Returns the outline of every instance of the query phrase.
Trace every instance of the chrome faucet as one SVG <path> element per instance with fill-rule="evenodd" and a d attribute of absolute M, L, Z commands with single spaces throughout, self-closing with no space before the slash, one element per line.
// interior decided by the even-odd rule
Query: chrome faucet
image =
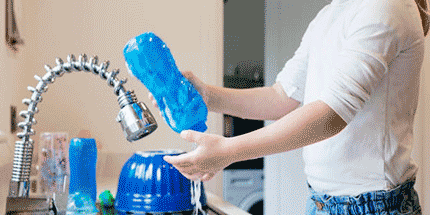
<path fill-rule="evenodd" d="M 53 68 L 45 64 L 46 74 L 42 77 L 34 76 L 38 82 L 35 88 L 30 86 L 27 89 L 32 92 L 32 96 L 22 100 L 24 104 L 28 105 L 28 109 L 19 113 L 25 120 L 17 125 L 23 130 L 16 136 L 22 140 L 15 141 L 15 147 L 12 176 L 9 187 L 9 194 L 7 198 L 6 209 L 6 214 L 41 214 L 56 213 L 54 198 L 29 198 L 29 181 L 33 151 L 33 147 L 34 141 L 29 137 L 35 135 L 32 125 L 37 124 L 34 116 L 38 111 L 37 104 L 42 101 L 42 93 L 47 91 L 48 84 L 54 83 L 55 78 L 60 77 L 65 73 L 69 73 L 73 71 L 82 71 L 100 76 L 103 80 L 107 80 L 108 85 L 114 88 L 114 93 L 118 98 L 120 109 L 116 119 L 120 124 L 126 138 L 129 142 L 138 140 L 152 133 L 157 128 L 157 124 L 153 116 L 144 103 L 138 101 L 133 91 L 126 91 L 122 84 L 126 84 L 127 79 L 119 80 L 115 77 L 119 74 L 119 70 L 107 71 L 110 62 L 105 62 L 98 65 L 98 60 L 97 56 L 93 57 L 88 60 L 86 54 L 79 56 L 77 61 L 73 55 L 69 55 L 65 63 L 59 58 L 55 59 L 57 65 Z"/>

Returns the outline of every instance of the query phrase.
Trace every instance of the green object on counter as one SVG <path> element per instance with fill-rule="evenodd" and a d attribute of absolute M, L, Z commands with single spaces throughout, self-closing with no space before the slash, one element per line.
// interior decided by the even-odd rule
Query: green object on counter
<path fill-rule="evenodd" d="M 113 196 L 109 190 L 106 190 L 99 195 L 100 203 L 102 207 L 110 207 L 114 205 L 114 201 L 115 201 Z"/>

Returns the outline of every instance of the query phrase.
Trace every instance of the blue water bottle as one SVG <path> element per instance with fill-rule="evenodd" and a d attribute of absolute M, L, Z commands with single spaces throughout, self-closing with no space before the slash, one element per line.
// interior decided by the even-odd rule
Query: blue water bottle
<path fill-rule="evenodd" d="M 97 190 L 96 181 L 96 173 L 97 151 L 95 139 L 89 138 L 73 138 L 70 143 L 69 150 L 70 179 L 69 186 L 69 194 L 67 208 L 67 214 L 97 214 L 96 201 Z"/>
<path fill-rule="evenodd" d="M 153 32 L 148 32 L 131 39 L 125 46 L 123 52 L 129 73 L 141 81 L 153 95 L 166 122 L 174 131 L 180 133 L 181 131 L 189 129 L 202 132 L 206 131 L 207 128 L 206 123 L 208 111 L 205 103 L 202 97 L 189 81 L 181 73 L 178 69 L 171 53 L 166 44 L 157 36 Z"/>

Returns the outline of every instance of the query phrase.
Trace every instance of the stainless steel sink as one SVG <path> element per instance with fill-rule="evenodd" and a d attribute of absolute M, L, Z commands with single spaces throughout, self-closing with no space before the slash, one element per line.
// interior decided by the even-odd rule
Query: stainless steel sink
<path fill-rule="evenodd" d="M 53 205 L 51 200 L 42 198 L 25 198 L 27 199 L 19 198 L 8 198 L 7 206 L 7 210 L 6 214 L 9 215 L 64 215 L 67 213 L 64 211 L 57 211 Z M 229 203 L 224 201 L 219 197 L 209 192 L 206 192 L 207 202 L 207 206 L 203 207 L 203 209 L 207 215 L 250 215 L 250 214 Z M 99 210 L 99 215 L 114 215 L 121 214 L 112 207 L 101 207 L 99 203 L 96 204 Z M 184 211 L 186 212 L 168 213 L 163 214 L 170 215 L 192 215 L 194 211 Z M 148 215 L 162 215 L 160 214 L 153 214 L 149 213 Z M 121 213 L 124 214 L 134 214 L 132 213 Z M 25 204 L 21 203 L 25 202 Z"/>
<path fill-rule="evenodd" d="M 24 205 L 21 203 L 23 202 L 21 198 L 8 199 L 8 204 L 7 206 L 8 210 L 6 214 L 9 215 L 17 214 L 22 215 L 66 215 L 66 211 L 56 211 L 55 207 L 50 200 L 45 199 L 41 198 L 33 198 L 30 200 L 25 200 L 26 204 Z M 97 207 L 99 211 L 98 215 L 106 215 L 129 214 L 135 214 L 130 212 L 120 213 L 113 207 L 103 207 L 97 202 Z M 183 211 L 185 212 L 165 213 L 146 213 L 146 215 L 192 215 L 195 213 L 192 211 Z M 224 214 L 222 213 L 218 213 L 215 209 L 211 209 L 208 205 L 203 208 L 207 215 L 211 215 Z"/>

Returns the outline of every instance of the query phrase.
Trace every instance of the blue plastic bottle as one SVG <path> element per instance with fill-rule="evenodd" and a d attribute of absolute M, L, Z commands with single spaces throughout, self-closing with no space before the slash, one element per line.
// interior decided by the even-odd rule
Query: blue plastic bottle
<path fill-rule="evenodd" d="M 202 97 L 189 81 L 184 77 L 178 69 L 171 53 L 166 44 L 157 36 L 153 32 L 148 32 L 131 39 L 125 46 L 123 52 L 129 73 L 141 81 L 153 95 L 166 122 L 173 130 L 179 133 L 184 130 L 193 130 L 203 132 L 207 129 L 206 123 L 208 111 L 205 103 Z"/>
<path fill-rule="evenodd" d="M 70 143 L 69 152 L 70 177 L 68 202 L 67 209 L 67 214 L 93 214 L 97 213 L 96 202 L 97 189 L 96 182 L 96 174 L 97 152 L 95 139 L 89 138 L 73 138 Z"/>

